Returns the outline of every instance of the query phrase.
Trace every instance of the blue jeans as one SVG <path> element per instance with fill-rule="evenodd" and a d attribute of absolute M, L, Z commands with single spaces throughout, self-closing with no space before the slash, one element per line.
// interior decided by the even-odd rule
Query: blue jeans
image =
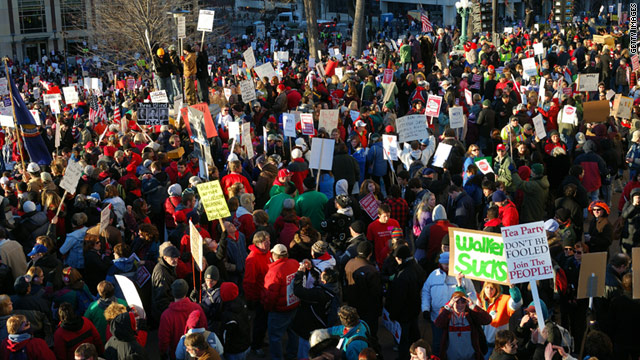
<path fill-rule="evenodd" d="M 231 354 L 227 352 L 224 353 L 224 359 L 227 360 L 245 360 L 250 351 L 250 348 L 246 348 L 248 349 L 243 352 L 235 354 Z"/>
<path fill-rule="evenodd" d="M 182 89 L 181 79 L 179 76 L 171 75 L 172 88 L 172 92 L 175 96 L 176 97 L 182 97 L 182 93 L 181 89 Z"/>
<path fill-rule="evenodd" d="M 272 360 L 279 360 L 283 359 L 282 348 L 282 336 L 286 331 L 288 338 L 286 349 L 286 355 L 289 360 L 297 357 L 298 337 L 290 327 L 296 313 L 295 309 L 288 312 L 269 312 L 268 317 L 268 326 L 269 350 Z"/>
<path fill-rule="evenodd" d="M 165 90 L 169 103 L 169 104 L 173 104 L 173 86 L 172 82 L 171 77 L 162 78 L 160 77 L 156 77 L 158 87 L 156 88 L 159 90 Z"/>

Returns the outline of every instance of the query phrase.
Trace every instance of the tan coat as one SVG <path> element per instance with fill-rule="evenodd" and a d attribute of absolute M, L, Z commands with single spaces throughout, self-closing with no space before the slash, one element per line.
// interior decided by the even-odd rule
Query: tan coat
<path fill-rule="evenodd" d="M 196 76 L 197 69 L 196 68 L 196 53 L 188 53 L 184 58 L 183 64 L 183 68 L 184 76 L 187 77 Z"/>

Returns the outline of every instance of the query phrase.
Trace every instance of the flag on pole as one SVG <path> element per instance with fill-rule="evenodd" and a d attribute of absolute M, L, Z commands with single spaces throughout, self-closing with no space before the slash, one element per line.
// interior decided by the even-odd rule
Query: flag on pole
<path fill-rule="evenodd" d="M 89 121 L 94 125 L 99 122 L 106 122 L 107 118 L 106 117 L 106 113 L 102 105 L 98 103 L 97 102 L 96 109 L 90 106 L 89 117 Z"/>
<path fill-rule="evenodd" d="M 46 165 L 50 164 L 52 160 L 51 155 L 45 143 L 38 127 L 32 115 L 26 105 L 22 97 L 11 76 L 9 76 L 9 80 L 11 89 L 11 95 L 13 99 L 13 103 L 15 115 L 15 120 L 18 126 L 23 139 L 24 147 L 29 156 L 30 160 L 41 165 Z"/>
<path fill-rule="evenodd" d="M 427 16 L 426 12 L 422 12 L 421 15 L 422 28 L 422 32 L 425 33 L 433 31 L 432 23 L 429 20 Z"/>

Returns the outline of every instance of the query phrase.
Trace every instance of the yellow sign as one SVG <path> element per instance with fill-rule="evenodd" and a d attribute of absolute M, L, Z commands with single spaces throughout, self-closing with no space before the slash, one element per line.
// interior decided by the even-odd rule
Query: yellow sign
<path fill-rule="evenodd" d="M 196 185 L 207 216 L 210 221 L 227 217 L 229 217 L 230 213 L 220 184 L 218 180 Z"/>

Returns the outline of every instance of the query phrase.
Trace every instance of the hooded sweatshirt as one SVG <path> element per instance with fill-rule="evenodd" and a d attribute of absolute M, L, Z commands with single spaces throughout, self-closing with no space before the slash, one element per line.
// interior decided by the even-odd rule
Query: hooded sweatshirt
<path fill-rule="evenodd" d="M 206 319 L 206 316 L 200 305 L 191 301 L 188 296 L 170 303 L 168 308 L 162 314 L 158 331 L 158 343 L 161 354 L 169 353 L 173 359 L 173 349 L 175 349 L 181 337 L 184 332 L 187 320 L 192 311 L 198 311 L 201 313 L 201 317 Z"/>
<path fill-rule="evenodd" d="M 106 333 L 108 324 L 105 318 L 104 313 L 105 310 L 111 303 L 116 302 L 123 305 L 128 306 L 127 302 L 120 298 L 116 298 L 115 296 L 107 299 L 99 299 L 91 304 L 85 313 L 84 316 L 92 322 L 95 326 L 101 338 L 103 343 L 106 342 Z"/>
<path fill-rule="evenodd" d="M 70 359 L 74 357 L 74 351 L 80 344 L 87 343 L 95 344 L 98 353 L 102 353 L 103 349 L 103 343 L 100 336 L 93 323 L 88 319 L 84 317 L 76 317 L 68 321 L 61 323 L 59 328 L 54 332 L 54 348 L 57 360 Z"/>
<path fill-rule="evenodd" d="M 140 355 L 146 359 L 147 355 L 145 349 L 136 340 L 136 321 L 135 316 L 131 313 L 127 312 L 117 316 L 112 321 L 110 325 L 110 330 L 113 335 L 107 342 L 104 353 L 104 357 L 110 360 L 114 359 L 119 360 L 124 360 L 131 354 L 135 353 Z"/>

